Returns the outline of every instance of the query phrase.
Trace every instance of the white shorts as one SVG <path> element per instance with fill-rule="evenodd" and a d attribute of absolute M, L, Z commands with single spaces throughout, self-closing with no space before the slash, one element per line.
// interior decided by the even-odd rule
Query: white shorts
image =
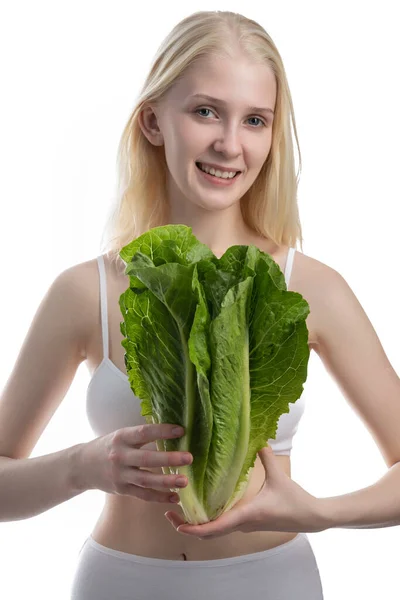
<path fill-rule="evenodd" d="M 99 544 L 89 535 L 80 552 L 71 591 L 71 600 L 254 600 L 323 600 L 323 591 L 319 572 L 313 550 L 305 533 L 299 533 L 295 538 L 279 546 L 260 552 L 233 557 L 213 560 L 191 561 L 169 560 L 144 557 L 114 550 Z"/>

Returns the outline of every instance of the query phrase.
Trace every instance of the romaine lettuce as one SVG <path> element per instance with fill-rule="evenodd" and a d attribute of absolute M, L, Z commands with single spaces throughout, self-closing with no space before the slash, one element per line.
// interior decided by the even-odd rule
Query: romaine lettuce
<path fill-rule="evenodd" d="M 180 503 L 187 522 L 194 524 L 209 522 L 233 506 L 244 494 L 259 450 L 275 437 L 279 418 L 301 395 L 306 378 L 309 356 L 307 318 L 310 311 L 308 303 L 299 293 L 287 291 L 284 275 L 272 257 L 253 246 L 234 245 L 219 259 L 192 234 L 192 229 L 184 225 L 170 225 L 153 228 L 121 249 L 120 256 L 126 264 L 125 274 L 130 277 L 130 286 L 118 299 L 123 321 L 120 325 L 125 353 L 125 363 L 132 392 L 141 399 L 141 411 L 147 422 L 181 424 L 185 429 L 185 435 L 179 439 L 157 440 L 157 449 L 165 451 L 188 451 L 195 457 L 191 466 L 163 467 L 163 473 L 184 473 L 190 483 L 179 491 Z"/>

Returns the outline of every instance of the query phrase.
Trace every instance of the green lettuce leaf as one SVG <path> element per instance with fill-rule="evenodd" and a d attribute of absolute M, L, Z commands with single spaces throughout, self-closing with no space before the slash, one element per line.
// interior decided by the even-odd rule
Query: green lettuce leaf
<path fill-rule="evenodd" d="M 148 423 L 176 423 L 185 427 L 185 436 L 176 440 L 157 440 L 157 449 L 167 451 L 178 450 L 191 452 L 194 458 L 192 465 L 177 468 L 163 467 L 163 473 L 184 473 L 190 484 L 179 491 L 181 507 L 188 523 L 203 523 L 213 519 L 233 506 L 244 494 L 259 450 L 275 437 L 279 418 L 301 395 L 306 378 L 309 355 L 308 332 L 305 321 L 310 307 L 300 294 L 287 291 L 283 274 L 271 257 L 254 246 L 232 245 L 219 260 L 207 246 L 198 241 L 188 226 L 170 225 L 152 229 L 123 248 L 120 255 L 127 265 L 125 272 L 130 278 L 129 288 L 121 295 L 119 303 L 124 320 L 121 324 L 126 367 L 132 391 L 141 399 L 142 414 Z"/>

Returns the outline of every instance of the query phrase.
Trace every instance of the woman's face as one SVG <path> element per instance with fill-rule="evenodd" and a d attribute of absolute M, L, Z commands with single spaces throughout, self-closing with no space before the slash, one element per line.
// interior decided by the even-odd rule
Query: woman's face
<path fill-rule="evenodd" d="M 216 57 L 204 59 L 190 67 L 184 75 L 167 93 L 160 105 L 143 113 L 143 118 L 153 128 L 151 133 L 144 131 L 149 140 L 158 145 L 164 144 L 166 161 L 169 169 L 168 189 L 170 202 L 178 206 L 188 201 L 208 210 L 224 209 L 239 201 L 256 179 L 269 153 L 271 147 L 273 115 L 268 109 L 275 110 L 276 84 L 274 75 L 270 67 L 253 63 L 241 56 L 234 60 Z M 218 186 L 206 180 L 198 169 L 196 162 L 213 163 L 243 171 L 230 186 Z M 193 95 L 209 95 L 219 101 Z"/>

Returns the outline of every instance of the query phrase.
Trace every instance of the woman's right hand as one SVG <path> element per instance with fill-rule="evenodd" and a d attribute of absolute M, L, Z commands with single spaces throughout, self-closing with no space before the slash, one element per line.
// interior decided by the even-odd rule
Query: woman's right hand
<path fill-rule="evenodd" d="M 170 475 L 158 474 L 142 469 L 159 467 L 174 466 L 174 467 L 191 464 L 193 458 L 190 453 L 175 451 L 167 452 L 155 450 L 140 449 L 142 446 L 158 439 L 180 438 L 185 433 L 182 427 L 182 433 L 177 435 L 172 432 L 174 425 L 168 424 L 144 424 L 142 425 L 122 428 L 83 444 L 80 450 L 79 462 L 81 470 L 80 476 L 85 490 L 98 489 L 113 494 L 135 496 L 144 500 L 164 503 L 171 502 L 171 496 L 175 496 L 179 502 L 179 496 L 170 491 L 170 488 L 185 487 L 188 478 L 183 486 L 177 484 L 178 475 Z"/>

